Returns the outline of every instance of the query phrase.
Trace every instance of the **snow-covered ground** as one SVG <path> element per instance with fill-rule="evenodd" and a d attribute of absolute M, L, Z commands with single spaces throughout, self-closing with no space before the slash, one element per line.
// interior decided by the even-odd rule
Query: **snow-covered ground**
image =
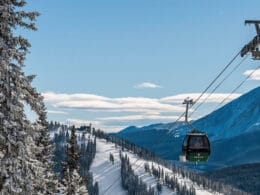
<path fill-rule="evenodd" d="M 93 178 L 94 182 L 98 180 L 99 186 L 99 194 L 104 195 L 126 195 L 127 191 L 122 188 L 121 183 L 121 178 L 120 174 L 121 164 L 119 157 L 120 147 L 116 148 L 114 144 L 106 141 L 102 139 L 97 139 L 97 149 L 95 158 L 91 166 L 90 170 L 93 174 Z M 139 176 L 142 181 L 146 183 L 149 187 L 153 187 L 157 185 L 157 180 L 154 176 L 149 174 L 150 173 L 145 172 L 144 165 L 145 162 L 148 162 L 151 167 L 152 162 L 141 159 L 136 155 L 127 151 L 122 152 L 127 154 L 130 159 L 131 164 L 134 171 Z M 204 189 L 201 187 L 195 184 L 190 180 L 174 173 L 170 170 L 163 166 L 159 165 L 169 175 L 175 175 L 180 183 L 183 184 L 185 183 L 188 187 L 193 185 L 195 188 L 196 194 L 203 195 L 218 194 Z M 160 194 L 165 195 L 177 194 L 164 185 Z M 114 157 L 114 165 L 109 160 L 109 154 L 112 153 Z M 154 166 L 158 167 L 157 163 L 153 163 Z"/>
<path fill-rule="evenodd" d="M 152 166 L 152 163 L 157 169 L 158 165 L 159 167 L 164 169 L 164 173 L 169 175 L 170 176 L 176 176 L 177 180 L 178 178 L 178 183 L 185 184 L 188 188 L 193 185 L 196 191 L 196 194 L 201 195 L 205 195 L 220 194 L 215 192 L 211 192 L 207 190 L 204 189 L 196 184 L 195 184 L 190 180 L 186 178 L 183 178 L 182 176 L 172 172 L 171 170 L 163 166 L 153 162 L 144 160 L 145 159 L 141 159 L 135 154 L 127 152 L 128 157 L 129 156 L 132 167 L 136 174 L 138 174 L 141 179 L 149 185 L 147 186 L 156 186 L 156 182 L 157 182 L 156 178 L 155 178 L 149 174 L 150 173 L 145 172 L 144 165 L 145 162 L 148 162 L 150 167 Z M 168 187 L 163 186 L 163 190 L 161 194 L 175 194 L 172 190 L 167 188 Z"/>
<path fill-rule="evenodd" d="M 149 174 L 151 173 L 145 172 L 144 165 L 145 162 L 149 162 L 148 161 L 141 159 L 134 154 L 129 152 L 123 152 L 126 153 L 129 158 L 131 164 L 134 171 L 136 175 L 138 175 L 141 180 L 147 184 L 147 186 L 153 187 L 156 189 L 157 182 L 158 180 L 153 176 Z M 161 195 L 173 195 L 178 194 L 167 187 L 166 186 L 162 186 L 162 190 L 160 194 Z M 150 163 L 149 161 L 150 166 L 151 168 L 152 163 L 151 161 Z M 158 167 L 157 164 L 153 163 L 157 167 Z"/>
<path fill-rule="evenodd" d="M 96 142 L 96 154 L 94 159 L 90 168 L 90 172 L 94 173 L 93 174 L 93 178 L 94 182 L 98 180 L 99 188 L 99 194 L 103 195 L 107 194 L 108 195 L 126 195 L 127 191 L 122 188 L 121 183 L 121 177 L 120 172 L 121 166 L 121 162 L 119 158 L 119 150 L 115 148 L 115 144 L 113 144 L 102 139 L 97 139 Z M 114 157 L 114 164 L 113 164 L 109 161 L 109 157 L 110 153 L 112 153 Z"/>

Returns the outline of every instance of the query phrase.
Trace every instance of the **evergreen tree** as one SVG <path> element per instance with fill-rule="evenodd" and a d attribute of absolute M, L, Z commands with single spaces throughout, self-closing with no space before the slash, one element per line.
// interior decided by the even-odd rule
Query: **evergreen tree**
<path fill-rule="evenodd" d="M 93 193 L 94 195 L 98 195 L 99 193 L 99 189 L 98 182 L 95 182 L 94 187 Z"/>
<path fill-rule="evenodd" d="M 49 194 L 55 191 L 54 182 L 49 164 L 51 155 L 50 144 L 47 132 L 46 114 L 43 99 L 39 93 L 30 85 L 34 76 L 26 76 L 23 72 L 24 63 L 26 55 L 30 46 L 29 41 L 21 36 L 16 36 L 13 31 L 17 28 L 22 27 L 26 29 L 36 30 L 34 22 L 39 13 L 35 12 L 27 12 L 22 10 L 26 3 L 26 0 L 2 0 L 0 8 L 0 100 L 0 166 L 1 170 L 0 177 L 0 192 L 6 194 Z M 24 104 L 29 105 L 34 112 L 38 115 L 38 121 L 33 124 L 26 116 L 24 110 Z M 53 186 L 51 191 L 47 190 Z"/>
<path fill-rule="evenodd" d="M 157 191 L 160 192 L 162 191 L 162 184 L 159 182 L 157 182 L 156 188 L 157 186 Z"/>
<path fill-rule="evenodd" d="M 77 139 L 76 130 L 74 126 L 72 127 L 67 152 L 67 160 L 64 167 L 65 171 L 65 176 L 63 180 L 64 188 L 61 190 L 62 194 L 72 195 L 77 194 L 88 194 L 86 187 L 86 185 L 82 179 L 79 174 L 79 161 L 80 155 L 79 148 L 77 144 Z"/>
<path fill-rule="evenodd" d="M 57 177 L 57 175 L 53 173 L 54 163 L 54 147 L 50 139 L 50 136 L 47 127 L 48 124 L 46 114 L 45 107 L 42 103 L 42 108 L 39 114 L 39 119 L 37 122 L 38 129 L 39 135 L 36 140 L 36 143 L 38 147 L 42 148 L 42 150 L 37 154 L 37 158 L 42 164 L 44 169 L 43 173 L 44 181 L 44 189 L 47 189 L 44 194 L 49 193 L 47 194 L 52 194 L 56 192 L 58 192 L 57 191 L 56 187 L 58 182 Z"/>
<path fill-rule="evenodd" d="M 75 169 L 72 171 L 71 172 L 68 168 L 66 174 L 66 178 L 64 181 L 64 184 L 63 189 L 62 187 L 60 191 L 62 194 L 71 195 L 88 195 L 88 192 L 86 188 L 86 184 L 85 186 L 83 180 L 80 176 L 77 170 Z"/>
<path fill-rule="evenodd" d="M 79 171 L 79 163 L 80 153 L 79 148 L 77 144 L 77 139 L 76 130 L 74 126 L 71 129 L 71 133 L 70 138 L 68 144 L 69 142 L 69 147 L 67 152 L 68 158 L 67 163 L 68 169 L 72 171 L 75 170 Z"/>
<path fill-rule="evenodd" d="M 111 161 L 113 165 L 114 163 L 114 157 L 112 153 L 110 153 L 109 156 L 110 163 Z"/>
<path fill-rule="evenodd" d="M 42 163 L 37 166 L 37 168 L 41 167 L 42 172 L 40 178 L 44 178 L 42 179 L 38 178 L 39 184 L 38 188 L 36 188 L 38 192 L 42 192 L 44 194 L 52 194 L 57 192 L 56 186 L 58 182 L 57 177 L 53 172 L 54 162 L 53 163 L 54 155 L 54 147 L 50 139 L 50 136 L 48 130 L 48 125 L 45 106 L 43 102 L 43 96 L 37 92 L 35 88 L 31 88 L 30 93 L 25 96 L 24 99 L 31 107 L 31 109 L 37 113 L 38 117 L 37 121 L 33 125 L 33 129 L 32 136 L 34 139 L 36 146 L 39 149 L 35 151 L 36 159 Z M 27 77 L 31 83 L 34 76 Z"/>

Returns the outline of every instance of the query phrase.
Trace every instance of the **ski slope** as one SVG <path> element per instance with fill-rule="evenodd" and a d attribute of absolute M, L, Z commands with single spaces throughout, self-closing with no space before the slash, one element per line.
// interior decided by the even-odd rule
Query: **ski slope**
<path fill-rule="evenodd" d="M 122 188 L 121 183 L 121 178 L 120 174 L 121 164 L 119 156 L 120 147 L 115 147 L 115 144 L 110 142 L 106 142 L 106 140 L 97 138 L 96 141 L 97 145 L 96 146 L 97 148 L 96 155 L 90 168 L 90 170 L 93 174 L 93 182 L 97 181 L 99 185 L 99 194 L 104 195 L 126 195 L 127 191 Z M 124 151 L 123 154 L 127 154 L 130 159 L 134 172 L 138 175 L 141 180 L 147 184 L 147 186 L 156 188 L 157 180 L 158 179 L 146 172 L 145 173 L 144 164 L 147 161 L 151 166 L 152 162 L 141 159 L 136 155 L 128 151 Z M 203 195 L 209 195 L 218 194 L 220 193 L 213 192 L 206 190 L 199 186 L 195 184 L 190 180 L 174 173 L 169 169 L 163 166 L 154 163 L 153 162 L 154 166 L 159 166 L 164 169 L 164 171 L 170 175 L 175 175 L 180 183 L 183 184 L 185 183 L 188 187 L 194 185 L 196 192 L 196 194 Z M 174 192 L 166 186 L 163 185 L 161 195 L 174 195 L 178 193 Z M 109 160 L 109 156 L 111 152 L 114 157 L 114 165 Z"/>
<path fill-rule="evenodd" d="M 166 173 L 170 176 L 177 176 L 178 182 L 178 183 L 185 184 L 188 188 L 193 185 L 195 187 L 196 193 L 196 194 L 201 195 L 220 195 L 220 193 L 212 192 L 209 191 L 204 189 L 196 184 L 195 184 L 190 180 L 186 178 L 183 178 L 181 175 L 174 173 L 169 169 L 163 166 L 151 161 L 147 161 L 143 159 L 141 159 L 135 154 L 128 152 L 126 152 L 130 159 L 130 161 L 132 165 L 132 167 L 136 174 L 138 174 L 140 178 L 150 186 L 152 187 L 155 186 L 156 188 L 157 179 L 149 174 L 150 173 L 145 172 L 144 165 L 146 162 L 149 163 L 149 164 L 151 168 L 152 164 L 156 167 L 159 167 L 164 169 L 164 173 L 166 174 Z M 178 193 L 174 192 L 170 189 L 169 189 L 165 186 L 163 186 L 163 189 L 161 194 L 176 194 Z"/>
<path fill-rule="evenodd" d="M 96 141 L 96 154 L 94 159 L 90 168 L 90 172 L 94 173 L 93 174 L 93 182 L 97 181 L 99 186 L 99 194 L 104 195 L 127 195 L 127 191 L 122 188 L 121 183 L 121 177 L 120 173 L 121 167 L 121 162 L 119 158 L 119 150 L 115 148 L 115 145 L 102 139 L 97 138 Z M 109 160 L 109 155 L 111 152 L 114 156 L 114 164 L 112 164 Z"/>

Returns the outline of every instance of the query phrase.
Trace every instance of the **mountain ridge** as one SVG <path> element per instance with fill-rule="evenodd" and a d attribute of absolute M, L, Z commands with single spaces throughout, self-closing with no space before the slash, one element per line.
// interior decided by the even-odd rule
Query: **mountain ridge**
<path fill-rule="evenodd" d="M 232 137 L 244 132 L 253 131 L 260 128 L 260 86 L 254 89 L 234 100 L 220 108 L 205 116 L 197 120 L 192 122 L 192 125 L 197 128 L 202 130 L 206 130 L 206 132 L 212 141 L 220 139 Z M 153 124 L 141 127 L 131 126 L 124 129 L 116 134 L 123 134 L 154 129 L 165 130 L 169 130 L 174 136 L 184 135 L 191 129 L 183 122 L 172 122 L 170 123 L 161 123 Z M 251 115 L 251 120 L 245 120 Z M 223 129 L 223 123 L 225 123 L 224 127 Z M 252 98 L 253 95 L 256 98 Z"/>
<path fill-rule="evenodd" d="M 260 87 L 257 87 L 213 112 L 197 120 L 192 122 L 192 125 L 199 129 L 205 130 L 209 137 L 212 147 L 212 154 L 209 161 L 206 165 L 206 169 L 211 169 L 222 168 L 226 166 L 234 165 L 244 163 L 250 163 L 251 159 L 254 163 L 260 161 L 260 157 L 255 159 L 254 152 L 260 152 L 260 143 L 255 138 L 260 137 Z M 165 124 L 154 124 L 146 126 L 142 128 L 137 128 L 133 131 L 121 131 L 115 135 L 144 147 L 154 152 L 161 157 L 170 160 L 178 160 L 180 154 L 182 153 L 181 148 L 182 141 L 187 131 L 190 131 L 190 127 L 181 123 L 167 123 Z M 242 148 L 240 153 L 236 153 L 237 148 Z M 228 156 L 228 153 L 237 156 L 232 160 L 233 156 Z M 224 154 L 224 159 L 221 159 L 222 153 Z M 223 147 L 227 150 L 223 153 Z M 234 144 L 235 142 L 237 144 L 235 149 Z M 157 132 L 159 128 L 161 131 Z"/>

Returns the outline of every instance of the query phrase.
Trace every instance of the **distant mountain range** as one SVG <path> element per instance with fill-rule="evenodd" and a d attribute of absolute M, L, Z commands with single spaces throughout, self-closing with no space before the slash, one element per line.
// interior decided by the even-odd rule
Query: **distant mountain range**
<path fill-rule="evenodd" d="M 260 87 L 258 87 L 243 95 L 215 111 L 202 118 L 192 122 L 192 125 L 201 130 L 206 131 L 210 139 L 212 151 L 209 161 L 207 163 L 196 165 L 190 164 L 198 169 L 212 169 L 221 168 L 232 165 L 236 165 L 245 163 L 260 162 Z M 190 127 L 181 122 L 176 123 L 160 124 L 155 124 L 139 128 L 132 126 L 125 129 L 116 134 L 117 136 L 137 144 L 153 151 L 158 155 L 169 160 L 178 160 L 181 150 L 182 141 L 186 133 L 191 130 Z"/>

